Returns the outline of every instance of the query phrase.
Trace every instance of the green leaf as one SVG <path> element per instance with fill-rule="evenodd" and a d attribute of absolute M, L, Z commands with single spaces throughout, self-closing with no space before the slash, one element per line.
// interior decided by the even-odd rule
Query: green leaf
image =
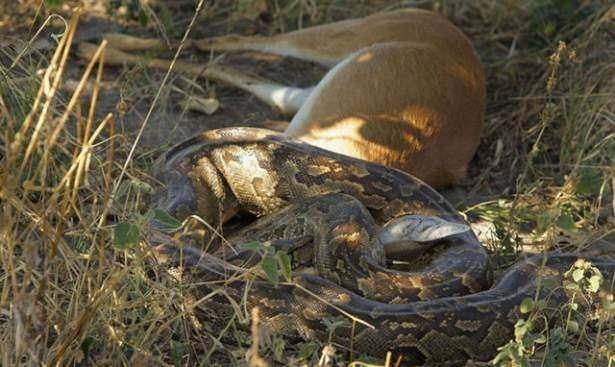
<path fill-rule="evenodd" d="M 491 362 L 491 364 L 498 366 L 501 365 L 506 365 L 506 361 L 507 362 L 511 360 L 514 360 L 514 348 L 515 344 L 513 341 L 509 341 L 506 345 L 498 348 L 499 353 L 495 356 Z"/>
<path fill-rule="evenodd" d="M 580 328 L 578 322 L 577 322 L 573 320 L 568 320 L 566 329 L 575 334 L 578 334 Z"/>
<path fill-rule="evenodd" d="M 166 230 L 175 231 L 181 228 L 182 224 L 181 222 L 162 209 L 157 208 L 149 211 L 148 216 L 151 212 L 152 219 L 158 223 L 155 224 L 159 224 Z"/>
<path fill-rule="evenodd" d="M 307 342 L 305 343 L 301 343 L 299 348 L 299 352 L 297 353 L 297 357 L 300 361 L 303 360 L 307 360 L 319 350 L 319 346 L 317 343 L 313 342 Z"/>
<path fill-rule="evenodd" d="M 263 257 L 260 263 L 261 267 L 265 273 L 268 280 L 272 283 L 277 285 L 279 280 L 275 256 L 267 255 Z"/>
<path fill-rule="evenodd" d="M 540 299 L 536 302 L 535 307 L 538 310 L 542 310 L 546 309 L 548 305 L 547 303 L 548 302 L 543 299 Z M 546 282 L 543 282 L 543 284 L 544 286 Z"/>
<path fill-rule="evenodd" d="M 543 30 L 544 34 L 545 35 L 549 37 L 553 35 L 556 31 L 556 25 L 552 22 L 548 22 L 545 26 Z"/>
<path fill-rule="evenodd" d="M 291 260 L 287 253 L 282 251 L 278 251 L 275 255 L 278 263 L 279 268 L 286 281 L 291 281 L 292 277 L 292 273 Z"/>
<path fill-rule="evenodd" d="M 129 180 L 124 180 L 120 185 L 117 191 L 117 197 L 123 197 L 133 190 L 135 190 L 138 192 L 143 192 L 149 194 L 153 194 L 154 190 L 152 186 L 145 182 L 137 179 L 133 179 Z"/>
<path fill-rule="evenodd" d="M 587 195 L 598 194 L 602 185 L 603 180 L 602 173 L 599 169 L 595 168 L 587 167 L 582 167 L 578 173 L 578 178 L 576 182 L 575 188 L 577 193 L 581 195 Z"/>
<path fill-rule="evenodd" d="M 585 273 L 583 269 L 575 269 L 572 273 L 572 279 L 576 282 L 578 283 L 580 280 L 584 278 L 584 273 Z"/>
<path fill-rule="evenodd" d="M 528 297 L 528 298 L 523 299 L 523 300 L 520 305 L 520 312 L 524 314 L 528 313 L 532 311 L 534 307 L 534 303 L 533 299 Z"/>
<path fill-rule="evenodd" d="M 588 281 L 588 291 L 592 293 L 596 293 L 599 290 L 603 280 L 603 277 L 600 275 L 592 275 Z"/>
<path fill-rule="evenodd" d="M 89 355 L 91 348 L 97 340 L 90 336 L 86 336 L 80 346 L 80 348 L 84 355 L 87 356 Z"/>
<path fill-rule="evenodd" d="M 121 222 L 115 226 L 114 231 L 114 247 L 119 250 L 124 250 L 132 248 L 139 244 L 139 238 L 140 230 L 138 226 L 132 223 L 126 222 Z"/>
<path fill-rule="evenodd" d="M 65 0 L 45 0 L 45 4 L 51 7 L 60 5 Z"/>
<path fill-rule="evenodd" d="M 514 329 L 515 340 L 518 342 L 522 342 L 524 337 L 528 332 L 531 327 L 531 323 L 528 321 L 521 319 L 516 322 Z"/>
<path fill-rule="evenodd" d="M 172 14 L 168 7 L 163 3 L 161 3 L 160 6 L 160 10 L 158 16 L 166 31 L 170 33 L 173 33 L 173 23 Z"/>
<path fill-rule="evenodd" d="M 130 181 L 126 180 L 125 180 L 121 182 L 117 190 L 117 192 L 116 197 L 118 198 L 122 197 L 126 195 L 131 185 L 130 186 Z"/>
<path fill-rule="evenodd" d="M 275 360 L 281 362 L 285 360 L 284 355 L 286 345 L 286 341 L 283 337 L 279 335 L 275 335 L 272 341 L 273 347 L 272 347 Z"/>
<path fill-rule="evenodd" d="M 613 300 L 604 299 L 602 305 L 602 306 L 604 310 L 608 314 L 612 313 L 615 314 L 615 302 L 611 301 Z"/>
<path fill-rule="evenodd" d="M 321 320 L 322 324 L 324 324 L 329 331 L 333 331 L 340 327 L 346 326 L 350 323 L 349 322 L 348 320 L 337 316 L 332 316 L 334 317 L 326 317 Z"/>
<path fill-rule="evenodd" d="M 275 255 L 276 251 L 275 247 L 270 244 L 271 243 L 265 242 L 267 243 L 263 244 L 262 249 L 266 255 L 273 256 Z"/>
<path fill-rule="evenodd" d="M 138 19 L 141 25 L 141 26 L 146 27 L 148 23 L 149 19 L 149 17 L 147 13 L 142 9 L 140 9 L 138 13 Z"/>
<path fill-rule="evenodd" d="M 553 222 L 555 214 L 551 211 L 547 210 L 537 215 L 536 220 L 536 230 L 538 234 L 541 234 L 548 230 Z"/>
<path fill-rule="evenodd" d="M 140 191 L 151 194 L 155 191 L 154 190 L 152 186 L 146 182 L 137 179 L 133 179 L 131 180 L 130 181 L 130 186 L 131 186 Z"/>
<path fill-rule="evenodd" d="M 576 229 L 576 226 L 572 216 L 568 213 L 564 213 L 557 218 L 556 223 L 557 227 L 564 230 L 568 231 L 572 231 Z"/>
<path fill-rule="evenodd" d="M 543 286 L 547 289 L 552 289 L 560 286 L 561 284 L 559 281 L 553 278 L 547 278 L 543 280 Z M 546 302 L 543 300 L 538 300 L 538 309 L 544 309 L 545 306 L 546 308 Z"/>
<path fill-rule="evenodd" d="M 182 358 L 186 351 L 186 347 L 183 343 L 172 340 L 171 341 L 171 358 L 174 364 L 174 365 L 178 366 L 182 365 L 181 360 L 182 362 Z"/>

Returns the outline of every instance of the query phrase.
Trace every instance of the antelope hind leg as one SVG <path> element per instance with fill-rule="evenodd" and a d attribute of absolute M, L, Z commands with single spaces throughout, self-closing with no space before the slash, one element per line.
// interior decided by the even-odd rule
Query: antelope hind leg
<path fill-rule="evenodd" d="M 293 114 L 297 112 L 311 93 L 314 87 L 301 88 L 285 86 L 263 78 L 245 74 L 233 68 L 214 64 L 209 65 L 180 60 L 175 62 L 175 69 L 181 72 L 223 82 L 228 85 L 241 89 L 255 96 L 262 101 L 286 114 Z M 121 44 L 119 48 L 107 47 L 105 54 L 106 63 L 112 65 L 143 65 L 163 70 L 168 70 L 171 64 L 170 60 L 158 58 L 148 58 L 121 51 Z M 83 59 L 91 59 L 96 49 L 94 45 L 87 43 L 81 43 L 76 54 Z"/>

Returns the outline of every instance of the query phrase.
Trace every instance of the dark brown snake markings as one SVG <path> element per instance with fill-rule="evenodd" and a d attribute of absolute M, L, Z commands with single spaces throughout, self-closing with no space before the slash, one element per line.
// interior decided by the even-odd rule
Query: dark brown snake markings
<path fill-rule="evenodd" d="M 341 315 L 332 305 L 372 325 L 349 324 L 335 328 L 334 340 L 361 353 L 382 357 L 388 350 L 403 355 L 406 362 L 455 365 L 470 359 L 487 360 L 493 357 L 497 348 L 511 339 L 517 315 L 517 307 L 524 298 L 535 296 L 537 275 L 559 278 L 579 257 L 571 254 L 550 255 L 543 267 L 541 258 L 531 258 L 516 265 L 493 287 L 489 289 L 488 255 L 471 231 L 447 239 L 424 255 L 432 261 L 421 271 L 391 269 L 385 266 L 385 249 L 374 240 L 380 226 L 397 217 L 408 214 L 436 216 L 452 222 L 465 223 L 450 204 L 434 190 L 410 175 L 394 169 L 332 153 L 285 137 L 269 130 L 242 127 L 208 131 L 176 146 L 164 155 L 155 173 L 164 185 L 157 204 L 179 218 L 195 213 L 216 227 L 240 210 L 266 217 L 229 238 L 233 244 L 248 240 L 271 241 L 309 237 L 313 246 L 293 250 L 293 260 L 314 266 L 320 276 L 301 274 L 295 276 L 294 282 L 316 294 L 321 300 L 295 286 L 257 281 L 251 285 L 248 300 L 249 306 L 259 306 L 263 320 L 272 331 L 298 334 L 305 338 L 328 338 L 325 320 Z M 608 279 L 615 272 L 615 261 L 595 260 L 591 262 L 600 268 Z M 542 288 L 555 303 L 566 299 L 562 290 Z M 245 284 L 238 282 L 231 286 L 240 294 Z"/>

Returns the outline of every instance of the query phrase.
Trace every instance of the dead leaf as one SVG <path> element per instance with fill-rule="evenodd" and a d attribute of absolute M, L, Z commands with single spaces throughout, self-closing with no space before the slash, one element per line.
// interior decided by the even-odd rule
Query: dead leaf
<path fill-rule="evenodd" d="M 202 112 L 208 115 L 211 115 L 217 111 L 220 105 L 219 101 L 215 98 L 190 97 L 182 102 L 182 106 L 187 109 L 195 111 Z"/>

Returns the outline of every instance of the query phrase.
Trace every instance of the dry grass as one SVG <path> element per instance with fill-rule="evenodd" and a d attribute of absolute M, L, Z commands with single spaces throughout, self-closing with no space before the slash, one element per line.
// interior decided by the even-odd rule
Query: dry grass
<path fill-rule="evenodd" d="M 194 318 L 195 312 L 212 312 L 190 296 L 190 286 L 167 276 L 165 268 L 157 264 L 145 247 L 121 248 L 113 245 L 113 223 L 118 220 L 144 226 L 146 201 L 151 191 L 147 174 L 152 158 L 180 137 L 205 127 L 252 124 L 279 116 L 241 92 L 171 74 L 164 88 L 158 88 L 165 74 L 137 67 L 109 71 L 101 63 L 77 64 L 70 52 L 78 15 L 71 13 L 68 0 L 64 10 L 26 2 L 17 7 L 5 5 L 7 12 L 0 16 L 0 33 L 7 31 L 0 39 L 0 263 L 0 366 L 81 364 L 144 365 L 244 364 L 249 351 L 253 363 L 301 364 L 326 359 L 314 343 L 288 344 L 279 335 L 261 340 L 238 327 L 241 313 L 220 334 Z M 194 29 L 195 36 L 233 32 L 276 32 L 407 6 L 434 8 L 447 15 L 472 38 L 486 67 L 488 84 L 487 129 L 468 178 L 460 188 L 464 199 L 457 204 L 473 219 L 485 219 L 494 224 L 493 259 L 505 266 L 516 259 L 519 251 L 552 248 L 580 249 L 599 239 L 612 237 L 615 222 L 613 204 L 615 143 L 613 106 L 614 8 L 597 1 L 580 1 L 570 8 L 567 1 L 524 2 L 502 1 L 367 1 L 333 0 L 325 1 L 268 1 L 271 7 L 263 20 L 250 16 L 250 1 L 221 1 L 206 9 Z M 151 33 L 168 38 L 182 38 L 194 11 L 190 2 L 178 5 L 143 7 Z M 272 63 L 256 62 L 255 71 L 288 83 L 307 84 L 322 72 L 302 73 L 304 65 L 275 59 Z M 597 356 L 587 364 L 615 357 L 611 325 L 600 335 L 583 339 L 568 353 Z M 216 97 L 223 107 L 209 119 L 176 107 L 185 96 Z M 64 33 L 57 44 L 37 50 L 25 49 L 47 35 L 48 23 L 41 35 L 29 42 L 48 16 L 56 12 L 65 16 L 67 29 L 57 16 L 48 22 Z M 113 18 L 136 33 L 147 31 L 138 25 L 140 13 Z M 150 124 L 132 155 L 133 140 L 152 104 Z M 83 9 L 82 20 L 97 11 L 93 0 Z M 228 60 L 241 66 L 253 63 L 239 57 Z M 290 68 L 279 74 L 282 62 Z M 249 346 L 261 344 L 261 352 Z M 182 6 L 191 11 L 177 12 Z"/>

